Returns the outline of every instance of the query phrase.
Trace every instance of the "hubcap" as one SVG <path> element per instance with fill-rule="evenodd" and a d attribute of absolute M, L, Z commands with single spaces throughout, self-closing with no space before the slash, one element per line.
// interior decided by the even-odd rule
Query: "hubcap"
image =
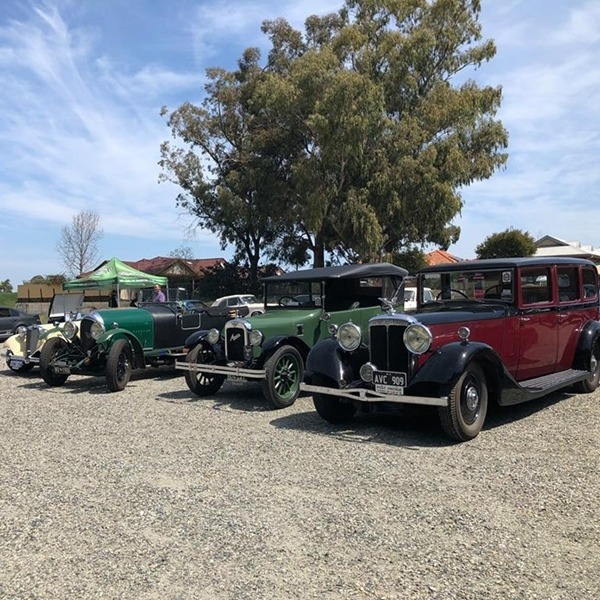
<path fill-rule="evenodd" d="M 472 412 L 476 410 L 479 404 L 479 395 L 478 391 L 475 387 L 471 385 L 466 391 L 465 398 L 466 406 L 468 410 Z"/>

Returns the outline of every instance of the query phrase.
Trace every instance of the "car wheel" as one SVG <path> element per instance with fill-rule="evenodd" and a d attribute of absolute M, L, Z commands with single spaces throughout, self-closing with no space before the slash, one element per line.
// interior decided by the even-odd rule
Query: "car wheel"
<path fill-rule="evenodd" d="M 590 357 L 590 367 L 591 375 L 586 379 L 576 384 L 576 390 L 580 393 L 590 393 L 596 390 L 600 382 L 600 344 L 595 344 Z"/>
<path fill-rule="evenodd" d="M 32 363 L 25 363 L 21 360 L 10 360 L 13 353 L 11 350 L 7 350 L 6 361 L 8 368 L 14 372 L 21 373 L 25 373 L 31 371 L 35 365 Z"/>
<path fill-rule="evenodd" d="M 299 351 L 291 346 L 283 346 L 276 351 L 267 361 L 265 365 L 265 379 L 262 383 L 263 392 L 265 396 L 275 408 L 285 408 L 290 406 L 294 403 L 300 392 L 300 382 L 302 381 L 304 370 L 304 363 Z"/>
<path fill-rule="evenodd" d="M 225 379 L 225 376 L 189 370 L 185 372 L 185 377 L 187 385 L 192 392 L 199 396 L 206 396 L 214 394 L 221 388 Z M 186 355 L 186 362 L 193 364 L 211 364 L 215 362 L 215 354 L 210 348 L 206 347 L 202 344 L 199 344 Z"/>
<path fill-rule="evenodd" d="M 55 337 L 47 340 L 41 348 L 39 365 L 42 378 L 49 386 L 55 387 L 63 385 L 68 378 L 68 374 L 58 374 L 54 372 L 53 362 L 67 351 L 67 343 L 59 337 Z"/>
<path fill-rule="evenodd" d="M 313 403 L 318 414 L 325 420 L 333 424 L 340 424 L 352 420 L 356 412 L 356 408 L 352 403 L 340 401 L 342 400 L 335 396 L 318 393 L 313 393 Z M 328 378 L 315 376 L 313 379 L 313 383 L 320 386 L 331 387 Z"/>
<path fill-rule="evenodd" d="M 486 379 L 482 369 L 476 363 L 468 366 L 453 388 L 450 394 L 448 406 L 439 408 L 439 417 L 442 428 L 450 437 L 459 441 L 467 441 L 476 437 L 481 430 L 486 417 L 488 404 L 488 393 Z"/>
<path fill-rule="evenodd" d="M 125 339 L 118 339 L 112 345 L 108 354 L 105 373 L 108 387 L 113 392 L 122 391 L 126 386 L 130 379 L 132 371 L 132 353 L 130 343 Z"/>

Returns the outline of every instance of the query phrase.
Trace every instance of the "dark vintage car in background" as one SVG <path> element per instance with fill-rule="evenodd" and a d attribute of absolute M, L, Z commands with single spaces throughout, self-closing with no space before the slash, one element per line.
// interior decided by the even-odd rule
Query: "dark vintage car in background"
<path fill-rule="evenodd" d="M 260 381 L 265 396 L 276 409 L 292 405 L 299 394 L 306 357 L 311 347 L 321 338 L 329 335 L 330 329 L 349 320 L 366 328 L 369 317 L 381 311 L 382 297 L 392 298 L 400 290 L 407 271 L 390 263 L 378 263 L 309 269 L 263 278 L 266 310 L 264 314 L 228 321 L 222 331 L 216 328 L 208 332 L 200 332 L 187 339 L 186 346 L 189 350 L 185 361 L 178 362 L 176 366 L 186 371 L 186 382 L 191 391 L 200 396 L 216 394 L 227 377 Z"/>
<path fill-rule="evenodd" d="M 505 406 L 535 399 L 571 385 L 581 392 L 591 392 L 598 386 L 600 375 L 600 332 L 597 269 L 591 261 L 565 258 L 516 258 L 473 261 L 425 268 L 417 274 L 419 304 L 415 314 L 395 313 L 392 307 L 371 319 L 367 327 L 350 321 L 339 327 L 335 337 L 324 340 L 314 346 L 308 356 L 303 389 L 312 395 L 317 413 L 332 424 L 350 420 L 357 411 L 393 412 L 405 403 L 436 406 L 443 430 L 453 439 L 464 441 L 477 436 L 485 422 L 489 402 Z M 424 303 L 422 290 L 432 289 L 435 300 Z"/>
<path fill-rule="evenodd" d="M 129 380 L 133 369 L 170 364 L 185 357 L 184 341 L 194 332 L 215 327 L 221 328 L 232 315 L 227 311 L 198 310 L 198 306 L 188 309 L 178 302 L 150 303 L 136 308 L 119 308 L 98 310 L 84 316 L 80 322 L 71 321 L 46 333 L 49 338 L 41 348 L 39 364 L 42 377 L 49 386 L 61 386 L 71 374 L 105 374 L 108 387 L 112 391 L 123 391 Z"/>
<path fill-rule="evenodd" d="M 30 314 L 12 307 L 0 306 L 0 341 L 3 341 L 15 334 L 20 327 L 25 327 L 36 324 L 40 324 L 40 318 L 38 314 Z"/>

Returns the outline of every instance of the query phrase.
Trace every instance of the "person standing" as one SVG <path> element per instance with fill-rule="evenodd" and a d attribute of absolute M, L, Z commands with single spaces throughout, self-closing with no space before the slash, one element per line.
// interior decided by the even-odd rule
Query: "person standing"
<path fill-rule="evenodd" d="M 152 302 L 165 302 L 166 300 L 165 294 L 163 292 L 160 285 L 156 284 L 154 287 L 154 295 L 152 299 Z"/>
<path fill-rule="evenodd" d="M 117 293 L 117 291 L 113 289 L 110 296 L 108 306 L 112 308 L 117 308 L 119 305 Z"/>

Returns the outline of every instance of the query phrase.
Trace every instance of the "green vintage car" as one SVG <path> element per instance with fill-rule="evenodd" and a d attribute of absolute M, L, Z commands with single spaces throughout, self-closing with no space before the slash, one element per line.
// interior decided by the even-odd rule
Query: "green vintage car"
<path fill-rule="evenodd" d="M 311 347 L 323 337 L 331 335 L 340 324 L 350 320 L 365 328 L 370 317 L 379 313 L 384 299 L 403 302 L 401 291 L 407 270 L 389 263 L 375 263 L 308 269 L 262 279 L 264 284 L 265 313 L 256 316 L 229 320 L 221 331 L 217 329 L 193 334 L 186 342 L 187 355 L 185 361 L 177 361 L 176 367 L 186 371 L 185 378 L 190 390 L 201 397 L 216 393 L 227 377 L 261 381 L 264 395 L 276 409 L 292 405 L 298 396 L 306 358 Z"/>
<path fill-rule="evenodd" d="M 47 339 L 41 349 L 39 363 L 42 378 L 50 386 L 62 386 L 71 374 L 105 375 L 107 384 L 111 391 L 122 391 L 127 384 L 133 369 L 175 363 L 176 359 L 185 357 L 184 341 L 193 333 L 216 327 L 220 328 L 233 316 L 226 310 L 215 311 L 207 307 L 199 308 L 197 304 L 191 308 L 181 302 L 149 303 L 139 307 L 98 310 L 84 316 L 79 323 L 70 321 L 45 333 Z"/>

